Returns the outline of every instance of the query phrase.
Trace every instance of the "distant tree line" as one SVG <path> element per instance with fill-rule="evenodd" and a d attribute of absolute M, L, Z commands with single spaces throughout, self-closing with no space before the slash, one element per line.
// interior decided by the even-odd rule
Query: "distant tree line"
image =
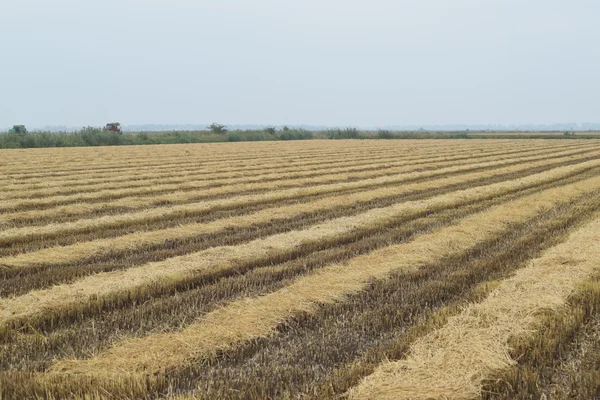
<path fill-rule="evenodd" d="M 94 127 L 85 127 L 75 132 L 55 132 L 35 131 L 24 134 L 20 133 L 0 133 L 0 149 L 14 148 L 74 147 L 161 144 L 196 143 L 223 142 L 291 140 L 305 140 L 314 138 L 314 133 L 306 130 L 285 127 L 280 130 L 270 127 L 259 130 L 236 130 L 230 131 L 223 125 L 214 123 L 202 131 L 176 131 L 154 132 L 126 132 L 121 134 Z"/>
<path fill-rule="evenodd" d="M 353 127 L 315 131 L 311 131 L 300 128 L 292 128 L 285 126 L 279 129 L 272 126 L 261 129 L 229 130 L 225 125 L 213 123 L 204 130 L 192 131 L 134 132 L 125 132 L 121 134 L 94 127 L 86 127 L 74 132 L 56 132 L 36 131 L 24 133 L 0 133 L 0 149 L 15 148 L 72 147 L 162 144 L 224 142 L 263 141 L 290 140 L 329 139 L 440 139 L 503 138 L 561 138 L 565 139 L 582 138 L 600 138 L 600 136 L 587 135 L 573 132 L 565 132 L 561 135 L 530 135 L 526 133 L 517 133 L 513 136 L 488 134 L 479 137 L 476 132 L 464 131 L 446 132 L 418 130 L 414 131 L 401 131 L 381 130 L 373 131 L 359 130 Z"/>

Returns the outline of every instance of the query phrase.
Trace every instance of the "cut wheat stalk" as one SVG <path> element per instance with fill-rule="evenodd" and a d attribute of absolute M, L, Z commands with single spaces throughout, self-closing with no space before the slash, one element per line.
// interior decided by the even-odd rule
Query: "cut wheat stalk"
<path fill-rule="evenodd" d="M 217 187 L 210 187 L 215 184 L 211 182 L 191 182 L 187 181 L 177 184 L 160 184 L 135 188 L 107 189 L 98 191 L 52 196 L 40 198 L 24 198 L 0 200 L 0 210 L 11 211 L 35 207 L 43 207 L 80 202 L 91 202 L 135 196 L 151 196 L 156 193 L 165 193 L 180 192 L 185 193 L 201 191 L 203 196 L 229 196 L 244 192 L 292 187 L 320 185 L 353 179 L 364 179 L 391 176 L 397 174 L 410 173 L 415 167 L 403 165 L 398 167 L 381 170 L 371 170 L 346 176 L 324 175 L 312 178 L 297 179 L 293 177 L 288 180 L 283 180 L 272 182 L 257 182 L 245 183 L 245 180 L 238 180 L 236 184 L 225 185 Z M 464 166 L 450 166 L 437 171 L 421 172 L 422 176 L 433 176 L 442 173 L 495 165 L 501 165 L 514 162 L 513 158 L 503 159 L 507 156 L 500 155 L 498 160 L 492 160 L 468 164 Z M 539 156 L 516 158 L 522 162 L 530 159 L 534 160 L 540 158 Z M 571 153 L 567 151 L 563 156 L 568 157 Z M 556 157 L 561 156 L 564 152 L 559 152 Z"/>
<path fill-rule="evenodd" d="M 141 222 L 148 223 L 184 215 L 192 215 L 220 208 L 243 207 L 249 204 L 260 202 L 265 202 L 338 192 L 343 190 L 376 187 L 380 185 L 388 185 L 461 172 L 466 168 L 468 172 L 471 167 L 452 167 L 435 171 L 409 173 L 399 176 L 387 176 L 362 180 L 354 182 L 347 182 L 296 189 L 288 189 L 276 190 L 262 194 L 240 196 L 197 203 L 168 207 L 162 207 L 125 214 L 80 220 L 73 222 L 9 229 L 0 232 L 0 243 L 4 244 L 36 238 L 50 237 L 69 232 L 78 232 L 92 229 L 96 230 L 111 227 L 122 227 Z M 574 172 L 600 166 L 600 160 L 593 160 L 553 169 L 548 173 L 570 174 Z M 480 168 L 501 167 L 505 161 L 480 163 Z M 547 161 L 511 166 L 516 170 L 532 167 L 536 165 L 544 165 Z M 169 194 L 171 200 L 178 198 L 177 194 Z M 483 173 L 494 174 L 499 170 L 492 170 Z"/>
<path fill-rule="evenodd" d="M 540 149 L 531 149 L 507 152 L 506 150 L 484 153 L 458 153 L 449 151 L 445 156 L 438 152 L 432 153 L 421 152 L 416 157 L 403 157 L 399 160 L 397 156 L 387 155 L 381 158 L 370 156 L 354 158 L 350 161 L 343 159 L 331 162 L 326 159 L 321 163 L 307 168 L 305 165 L 293 166 L 283 162 L 276 167 L 276 172 L 268 172 L 268 166 L 261 166 L 260 169 L 241 172 L 237 170 L 222 173 L 201 167 L 165 169 L 144 174 L 137 170 L 129 174 L 117 174 L 110 172 L 113 179 L 101 178 L 82 179 L 63 181 L 53 181 L 43 184 L 15 185 L 3 187 L 0 200 L 55 196 L 95 192 L 107 190 L 129 189 L 155 185 L 174 184 L 183 184 L 193 182 L 207 182 L 206 186 L 222 186 L 232 184 L 258 182 L 270 180 L 282 180 L 288 177 L 295 179 L 316 176 L 358 172 L 369 170 L 396 168 L 404 166 L 412 167 L 424 164 L 429 168 L 464 164 L 485 158 L 512 158 L 517 155 L 524 157 L 533 154 L 539 156 L 543 154 L 551 154 L 555 156 L 580 154 L 586 151 L 594 151 L 586 147 L 568 148 L 557 152 L 554 147 L 550 150 Z"/>
<path fill-rule="evenodd" d="M 575 232 L 564 242 L 550 249 L 526 267 L 517 271 L 515 276 L 504 281 L 481 303 L 469 305 L 458 315 L 449 319 L 445 326 L 418 340 L 413 344 L 406 359 L 394 362 L 386 362 L 351 391 L 350 399 L 474 399 L 480 395 L 483 381 L 498 372 L 516 363 L 509 355 L 509 339 L 516 336 L 532 335 L 536 328 L 540 314 L 561 309 L 579 284 L 600 270 L 600 266 L 597 261 L 600 256 L 600 220 L 595 220 Z"/>
<path fill-rule="evenodd" d="M 275 328 L 297 313 L 314 311 L 319 304 L 344 300 L 345 297 L 364 289 L 372 279 L 382 279 L 394 272 L 410 271 L 453 254 L 467 250 L 508 230 L 512 224 L 525 222 L 531 218 L 560 204 L 582 195 L 590 190 L 589 184 L 580 182 L 566 187 L 544 191 L 498 206 L 466 218 L 458 223 L 419 237 L 410 242 L 388 247 L 357 257 L 342 265 L 333 265 L 326 267 L 311 275 L 298 278 L 285 288 L 257 298 L 248 298 L 233 302 L 206 315 L 177 332 L 155 334 L 142 338 L 124 340 L 98 355 L 86 360 L 60 360 L 51 368 L 51 372 L 103 376 L 127 373 L 138 374 L 151 374 L 183 366 L 258 337 L 274 334 Z"/>
<path fill-rule="evenodd" d="M 235 246 L 218 247 L 192 254 L 125 270 L 98 274 L 84 278 L 69 284 L 58 285 L 48 289 L 37 290 L 24 295 L 0 301 L 0 324 L 41 315 L 53 309 L 68 307 L 106 296 L 123 295 L 149 285 L 169 284 L 203 272 L 215 273 L 217 271 L 233 268 L 236 262 L 253 260 L 271 255 L 277 255 L 284 251 L 292 251 L 299 244 L 333 238 L 342 233 L 383 222 L 397 216 L 415 213 L 441 206 L 447 206 L 497 195 L 520 186 L 525 186 L 536 180 L 541 181 L 555 179 L 556 175 L 546 173 L 518 180 L 469 189 L 427 200 L 397 204 L 391 207 L 371 210 L 356 216 L 340 218 L 302 230 L 281 234 Z M 506 218 L 518 218 L 522 215 L 530 216 L 559 202 L 596 189 L 600 183 L 600 176 L 559 188 L 545 191 L 510 203 L 495 210 L 516 210 Z M 481 215 L 477 221 L 486 221 Z M 472 238 L 471 233 L 465 237 Z"/>

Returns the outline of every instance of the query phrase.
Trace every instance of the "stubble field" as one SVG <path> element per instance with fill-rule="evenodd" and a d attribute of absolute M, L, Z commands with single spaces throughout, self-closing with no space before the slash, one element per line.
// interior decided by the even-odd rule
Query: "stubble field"
<path fill-rule="evenodd" d="M 470 399 L 597 398 L 600 394 L 600 143 L 594 140 L 404 140 L 273 142 L 54 149 L 0 150 L 0 399 L 40 398 L 176 399 Z"/>

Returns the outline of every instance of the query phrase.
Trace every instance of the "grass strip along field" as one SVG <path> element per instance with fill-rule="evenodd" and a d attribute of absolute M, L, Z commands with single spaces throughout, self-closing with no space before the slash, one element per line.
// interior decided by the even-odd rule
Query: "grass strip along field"
<path fill-rule="evenodd" d="M 58 179 L 49 189 L 24 185 L 20 195 L 15 180 L 6 180 L 13 200 L 64 190 L 65 203 L 49 203 L 45 208 L 8 212 L 14 219 L 20 213 L 46 213 L 42 222 L 0 230 L 0 398 L 232 398 L 476 398 L 480 396 L 511 398 L 576 393 L 597 394 L 598 373 L 569 374 L 569 365 L 593 366 L 599 287 L 582 281 L 600 278 L 595 253 L 600 232 L 600 148 L 592 141 L 517 141 L 449 141 L 397 143 L 341 141 L 338 154 L 333 144 L 295 143 L 277 147 L 273 143 L 217 145 L 211 158 L 211 144 L 188 150 L 219 170 L 230 156 L 233 165 L 259 165 L 260 159 L 285 166 L 288 158 L 311 160 L 281 175 L 256 170 L 243 185 L 244 167 L 234 167 L 216 179 L 200 178 L 222 193 L 208 187 L 179 205 L 138 204 L 140 208 L 64 221 L 50 214 L 84 201 L 93 206 L 97 192 L 128 187 L 124 176 L 115 187 L 103 177 L 89 186 L 66 178 L 70 169 L 87 177 L 83 162 L 90 149 L 58 149 L 63 165 L 47 155 L 32 165 L 23 164 L 24 150 L 8 162 L 12 176 Z M 129 149 L 120 148 L 112 159 L 109 149 L 101 149 L 89 171 L 130 170 L 132 187 L 145 189 L 135 177 L 135 168 L 150 173 L 160 159 L 155 150 Z M 185 146 L 165 146 L 165 164 L 187 162 L 187 168 L 195 168 Z M 353 166 L 348 156 L 366 155 Z M 257 193 L 246 192 L 264 180 Z M 86 197 L 68 187 L 85 189 Z M 563 313 L 566 304 L 578 312 Z M 182 185 L 189 175 L 181 169 Z"/>

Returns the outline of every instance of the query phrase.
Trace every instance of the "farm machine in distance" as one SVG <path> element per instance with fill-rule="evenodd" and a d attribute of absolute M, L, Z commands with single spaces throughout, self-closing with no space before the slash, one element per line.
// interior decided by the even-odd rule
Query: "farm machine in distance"
<path fill-rule="evenodd" d="M 116 122 L 109 122 L 111 123 L 107 123 L 104 129 L 104 131 L 112 132 L 120 134 L 122 133 L 120 125 L 120 123 Z"/>

